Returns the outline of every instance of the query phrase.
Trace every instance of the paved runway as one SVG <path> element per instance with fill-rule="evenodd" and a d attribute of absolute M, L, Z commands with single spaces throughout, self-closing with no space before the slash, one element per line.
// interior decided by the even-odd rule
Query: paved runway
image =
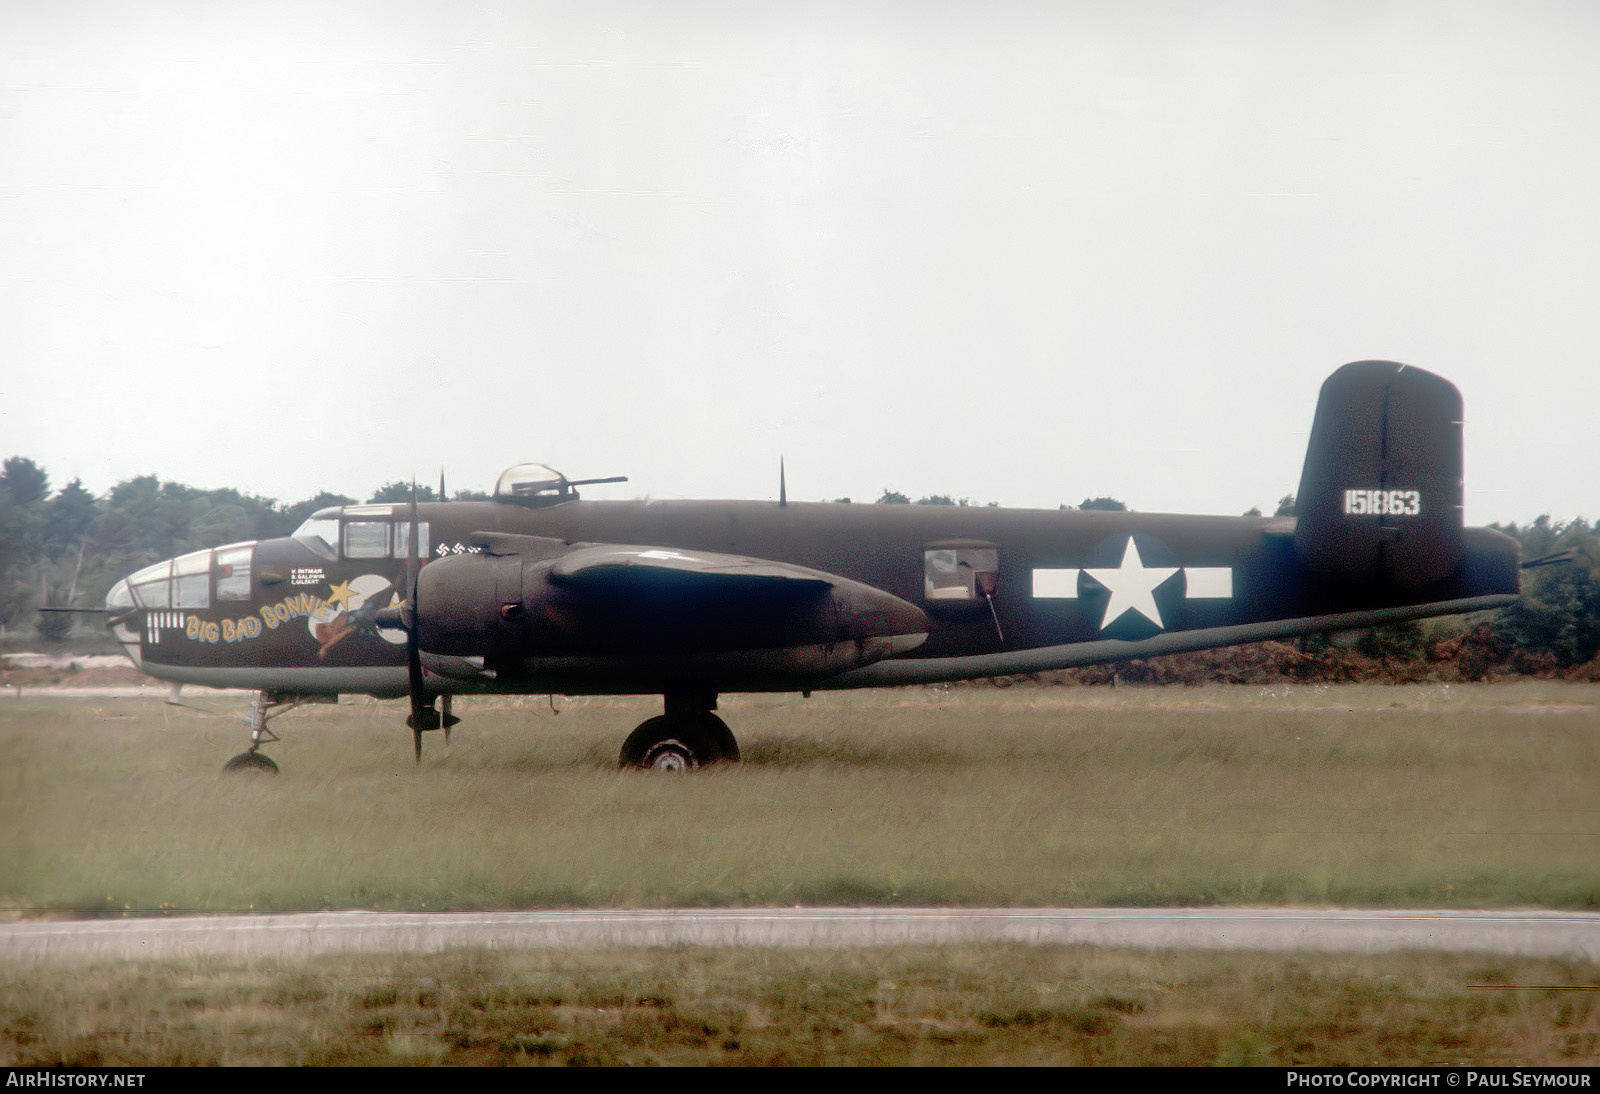
<path fill-rule="evenodd" d="M 1600 963 L 1600 915 L 1590 913 L 1217 908 L 1187 909 L 1002 909 L 777 908 L 690 910 L 613 910 L 406 914 L 356 911 L 299 914 L 25 922 L 0 925 L 0 963 L 183 957 L 302 958 L 319 954 L 428 952 L 467 947 L 506 949 L 650 946 L 847 947 L 999 941 L 1182 949 L 1287 950 L 1367 953 L 1413 949 L 1532 956 L 1567 956 Z"/>

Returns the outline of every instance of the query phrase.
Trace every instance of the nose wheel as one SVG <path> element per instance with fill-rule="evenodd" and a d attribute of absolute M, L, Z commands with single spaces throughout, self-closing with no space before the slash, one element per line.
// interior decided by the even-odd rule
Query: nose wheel
<path fill-rule="evenodd" d="M 259 752 L 250 751 L 234 756 L 224 765 L 223 772 L 228 773 L 266 775 L 277 775 L 279 771 L 278 765 L 270 758 Z"/>
<path fill-rule="evenodd" d="M 256 693 L 246 720 L 251 730 L 250 749 L 228 760 L 221 771 L 225 774 L 239 773 L 275 775 L 279 773 L 278 765 L 259 750 L 263 744 L 281 740 L 267 727 L 270 719 L 307 703 L 334 703 L 338 697 L 329 695 L 296 695 L 261 691 Z"/>

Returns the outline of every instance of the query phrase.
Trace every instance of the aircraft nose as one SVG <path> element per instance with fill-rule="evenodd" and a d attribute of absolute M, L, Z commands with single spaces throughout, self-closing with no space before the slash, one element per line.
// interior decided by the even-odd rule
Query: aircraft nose
<path fill-rule="evenodd" d="M 135 608 L 135 603 L 128 580 L 123 579 L 113 586 L 107 595 L 105 603 L 109 620 L 116 621 L 120 616 L 124 616 Z"/>
<path fill-rule="evenodd" d="M 113 635 L 124 648 L 136 667 L 142 670 L 143 666 L 138 628 L 129 625 L 137 607 L 128 579 L 124 579 L 112 587 L 105 601 L 107 625 Z"/>

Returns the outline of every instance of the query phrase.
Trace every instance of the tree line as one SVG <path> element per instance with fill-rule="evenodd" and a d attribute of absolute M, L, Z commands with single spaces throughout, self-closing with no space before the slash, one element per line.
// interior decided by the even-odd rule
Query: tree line
<path fill-rule="evenodd" d="M 115 582 L 140 568 L 187 552 L 234 542 L 288 535 L 319 508 L 356 503 L 358 498 L 327 491 L 289 504 L 230 488 L 204 490 L 145 474 L 119 482 L 101 497 L 90 493 L 77 478 L 55 490 L 46 471 L 31 459 L 14 455 L 0 464 L 0 634 L 24 636 L 32 629 L 45 639 L 64 639 L 75 621 L 71 615 L 39 615 L 39 605 L 97 607 Z M 368 502 L 410 500 L 412 484 L 393 481 L 371 493 Z M 432 487 L 417 487 L 419 500 L 438 500 Z M 457 491 L 456 499 L 487 498 L 480 492 Z"/>
<path fill-rule="evenodd" d="M 98 497 L 76 480 L 54 489 L 46 471 L 31 459 L 13 455 L 0 466 L 0 635 L 65 639 L 75 620 L 71 615 L 37 613 L 40 605 L 97 607 L 117 580 L 147 565 L 194 550 L 235 542 L 287 535 L 319 508 L 357 503 L 358 498 L 326 491 L 290 504 L 229 488 L 205 490 L 147 475 L 126 479 Z M 1600 647 L 1600 528 L 1580 518 L 1563 522 L 1543 515 L 1527 525 L 1493 525 L 1519 541 L 1525 560 L 1551 560 L 1524 572 L 1524 598 L 1508 609 L 1457 624 L 1469 647 L 1500 664 L 1520 665 L 1523 671 L 1566 669 L 1593 661 Z M 1417 625 L 1374 631 L 1360 641 L 1387 660 L 1423 659 L 1438 642 L 1437 626 L 1431 648 Z M 904 494 L 885 488 L 877 504 L 972 505 L 970 499 L 931 494 L 913 501 Z M 404 502 L 412 496 L 412 483 L 391 481 L 370 493 L 367 502 Z M 1080 509 L 1127 510 L 1117 498 L 1085 498 Z M 419 501 L 439 500 L 433 487 L 418 486 Z M 1293 515 L 1293 497 L 1283 498 L 1275 515 Z M 485 499 L 485 493 L 457 490 L 454 500 Z"/>

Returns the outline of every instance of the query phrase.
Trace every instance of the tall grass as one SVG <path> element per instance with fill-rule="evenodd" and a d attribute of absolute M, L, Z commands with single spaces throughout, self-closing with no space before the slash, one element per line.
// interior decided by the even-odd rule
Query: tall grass
<path fill-rule="evenodd" d="M 986 946 L 845 951 L 683 949 L 510 953 L 471 951 L 394 958 L 332 957 L 302 962 L 161 962 L 17 969 L 0 998 L 0 1065 L 377 1064 L 946 1064 L 1593 1065 L 1600 1060 L 1600 969 L 1580 963 L 1429 954 L 1365 956 L 1134 952 L 1077 947 Z"/>
<path fill-rule="evenodd" d="M 414 766 L 401 705 L 361 702 L 305 708 L 273 722 L 284 741 L 268 749 L 285 770 L 277 779 L 221 778 L 219 766 L 247 740 L 238 710 L 216 697 L 182 709 L 144 701 L 0 700 L 0 902 L 15 915 L 322 908 L 455 909 L 614 905 L 1331 903 L 1357 905 L 1600 907 L 1600 695 L 1592 685 L 1523 684 L 1441 688 L 919 689 L 795 699 L 725 697 L 721 712 L 741 740 L 745 762 L 679 779 L 617 771 L 615 753 L 625 732 L 658 709 L 648 700 L 566 700 L 558 717 L 541 700 L 466 701 L 450 747 L 430 733 L 422 766 Z"/>

